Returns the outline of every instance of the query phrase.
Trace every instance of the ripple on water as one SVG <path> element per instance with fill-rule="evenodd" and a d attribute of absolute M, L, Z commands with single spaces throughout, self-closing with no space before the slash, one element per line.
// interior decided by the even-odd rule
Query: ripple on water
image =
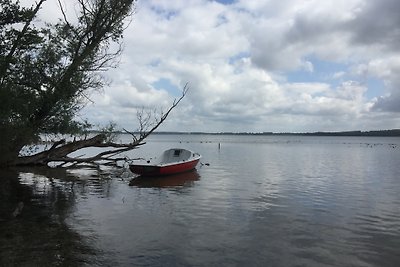
<path fill-rule="evenodd" d="M 190 266 L 393 266 L 397 267 L 400 257 L 398 250 L 400 246 L 400 187 L 399 150 L 385 145 L 367 146 L 363 144 L 385 143 L 378 140 L 370 140 L 323 138 L 279 137 L 279 140 L 264 140 L 260 137 L 255 141 L 240 142 L 242 137 L 229 136 L 229 143 L 223 143 L 219 151 L 216 146 L 219 136 L 211 136 L 213 143 L 195 142 L 197 137 L 186 137 L 193 140 L 186 144 L 203 155 L 205 162 L 210 162 L 210 166 L 198 168 L 199 178 L 194 181 L 165 185 L 164 181 L 128 186 L 129 181 L 112 177 L 96 177 L 89 173 L 80 173 L 78 178 L 47 179 L 45 175 L 35 181 L 28 174 L 19 176 L 21 183 L 36 190 L 38 202 L 61 210 L 57 220 L 66 222 L 63 228 L 68 228 L 94 249 L 99 265 Z M 161 147 L 174 147 L 180 143 L 169 141 L 150 142 L 146 153 L 158 152 Z M 51 193 L 56 189 L 67 196 L 61 197 Z M 52 201 L 43 202 L 41 197 Z M 398 141 L 386 141 L 392 144 Z"/>

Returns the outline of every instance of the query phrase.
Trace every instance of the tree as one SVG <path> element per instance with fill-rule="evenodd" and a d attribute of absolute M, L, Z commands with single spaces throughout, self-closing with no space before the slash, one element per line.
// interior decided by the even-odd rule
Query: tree
<path fill-rule="evenodd" d="M 67 143 L 60 139 L 48 150 L 29 157 L 19 157 L 20 150 L 28 144 L 37 141 L 41 134 L 60 133 L 77 133 L 87 126 L 86 122 L 75 121 L 76 114 L 85 104 L 91 91 L 102 88 L 105 83 L 101 73 L 114 66 L 116 57 L 121 53 L 121 44 L 126 20 L 131 16 L 136 4 L 136 0 L 76 0 L 79 12 L 74 23 L 70 22 L 60 0 L 58 2 L 64 18 L 55 23 L 39 27 L 35 22 L 45 0 L 39 0 L 31 7 L 21 7 L 19 0 L 0 0 L 0 146 L 0 165 L 16 165 L 39 164 L 44 165 L 53 160 L 72 162 L 93 162 L 100 159 L 108 159 L 116 153 L 132 149 L 143 143 L 144 139 L 164 121 L 170 112 L 186 94 L 187 87 L 184 88 L 182 97 L 175 101 L 169 109 L 152 123 L 147 122 L 148 131 L 139 130 L 139 136 L 133 135 L 133 141 L 128 144 L 116 144 L 107 139 L 105 134 L 100 134 L 94 137 Z M 73 160 L 67 156 L 71 152 L 87 146 L 108 147 L 117 148 L 116 152 L 105 152 L 92 158 Z"/>

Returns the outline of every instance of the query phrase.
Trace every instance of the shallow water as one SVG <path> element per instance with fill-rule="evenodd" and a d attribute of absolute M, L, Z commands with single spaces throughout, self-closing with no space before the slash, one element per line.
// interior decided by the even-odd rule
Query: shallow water
<path fill-rule="evenodd" d="M 400 262 L 400 138 L 348 137 L 250 136 L 171 135 L 154 135 L 145 146 L 133 152 L 130 157 L 153 156 L 170 147 L 188 148 L 203 155 L 202 163 L 195 172 L 165 179 L 137 180 L 131 183 L 132 173 L 120 170 L 110 170 L 101 174 L 91 171 L 60 172 L 41 170 L 20 170 L 0 175 L 9 178 L 2 186 L 0 225 L 0 265 L 29 266 L 30 262 L 37 265 L 92 266 L 293 266 L 398 266 Z M 25 203 L 21 213 L 15 219 L 10 215 L 19 202 Z"/>

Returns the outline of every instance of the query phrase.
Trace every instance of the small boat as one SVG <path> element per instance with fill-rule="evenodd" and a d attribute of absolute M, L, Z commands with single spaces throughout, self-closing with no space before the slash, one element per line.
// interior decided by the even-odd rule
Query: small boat
<path fill-rule="evenodd" d="M 142 176 L 157 176 L 170 175 L 184 172 L 189 171 L 194 169 L 198 163 L 201 157 L 201 155 L 185 149 L 175 148 L 164 151 L 160 157 L 147 160 L 140 161 L 136 163 L 129 165 L 130 169 L 133 173 L 138 174 Z"/>

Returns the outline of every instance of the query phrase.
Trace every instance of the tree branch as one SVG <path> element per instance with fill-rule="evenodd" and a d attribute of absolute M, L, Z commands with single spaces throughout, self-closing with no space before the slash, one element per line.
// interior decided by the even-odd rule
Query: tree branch
<path fill-rule="evenodd" d="M 140 128 L 140 130 L 138 134 L 124 129 L 125 133 L 132 135 L 132 142 L 128 143 L 117 143 L 107 140 L 108 133 L 102 133 L 88 139 L 79 140 L 66 143 L 64 139 L 56 142 L 49 149 L 33 155 L 17 158 L 16 165 L 47 165 L 51 162 L 56 162 L 61 167 L 67 164 L 79 165 L 80 164 L 100 164 L 115 165 L 119 162 L 127 159 L 124 157 L 115 157 L 119 154 L 133 150 L 145 144 L 144 140 L 160 126 L 167 118 L 171 112 L 181 101 L 187 93 L 188 89 L 188 84 L 186 83 L 179 98 L 174 100 L 172 104 L 164 114 L 158 119 L 156 119 L 152 127 L 148 131 L 147 128 L 151 123 L 151 113 L 144 117 L 138 116 Z M 88 157 L 76 156 L 74 157 L 68 156 L 72 153 L 84 148 L 88 148 L 88 147 L 108 149 L 94 155 Z M 115 130 L 111 126 L 110 131 Z"/>
<path fill-rule="evenodd" d="M 138 132 L 139 136 L 136 134 L 125 129 L 124 130 L 126 133 L 131 135 L 133 139 L 137 141 L 137 142 L 141 142 L 145 139 L 152 133 L 166 120 L 170 113 L 181 101 L 185 96 L 187 93 L 189 89 L 188 83 L 186 83 L 182 91 L 181 95 L 178 99 L 174 99 L 173 103 L 167 111 L 167 112 L 161 115 L 160 119 L 156 120 L 156 121 L 153 127 L 149 130 L 147 130 L 150 120 L 147 118 L 149 117 L 143 118 L 143 114 L 139 114 L 138 118 L 140 126 Z"/>

